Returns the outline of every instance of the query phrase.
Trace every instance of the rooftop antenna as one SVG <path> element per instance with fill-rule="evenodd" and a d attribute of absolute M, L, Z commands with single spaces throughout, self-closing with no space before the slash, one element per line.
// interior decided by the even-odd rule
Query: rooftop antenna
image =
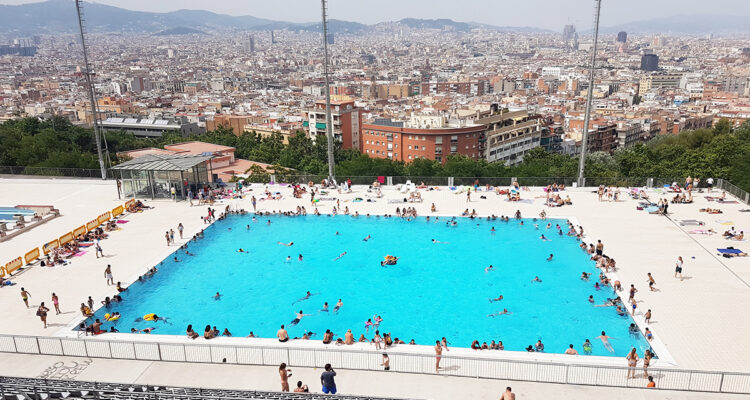
<path fill-rule="evenodd" d="M 323 34 L 324 56 L 325 93 L 326 107 L 326 130 L 328 153 L 328 160 L 329 174 L 328 179 L 331 184 L 335 179 L 334 167 L 335 169 L 334 150 L 334 145 L 333 124 L 331 112 L 330 86 L 329 75 L 328 33 L 327 22 L 327 0 L 321 0 L 322 12 L 322 26 Z"/>
<path fill-rule="evenodd" d="M 584 130 L 582 139 L 580 159 L 579 160 L 579 171 L 577 183 L 577 187 L 583 187 L 585 184 L 584 172 L 585 164 L 585 155 L 587 147 L 587 142 L 589 130 L 590 118 L 590 114 L 592 103 L 594 79 L 598 41 L 599 24 L 601 5 L 601 0 L 595 0 L 594 27 L 594 38 L 591 59 L 591 63 L 589 71 L 589 78 L 584 119 Z"/>
<path fill-rule="evenodd" d="M 91 68 L 88 59 L 88 52 L 85 39 L 86 35 L 82 5 L 82 0 L 75 0 L 76 7 L 80 31 L 81 42 L 82 46 L 84 61 L 84 71 L 87 87 L 88 85 L 88 94 L 91 107 L 92 119 L 97 150 L 102 179 L 105 180 L 107 175 L 105 164 L 102 152 L 101 139 L 101 128 L 98 122 L 98 117 L 95 90 L 93 84 Z"/>

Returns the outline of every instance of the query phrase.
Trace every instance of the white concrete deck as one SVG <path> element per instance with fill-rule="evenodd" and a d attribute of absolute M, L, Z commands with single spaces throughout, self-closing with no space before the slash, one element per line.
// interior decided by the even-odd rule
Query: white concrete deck
<path fill-rule="evenodd" d="M 484 379 L 397 373 L 382 371 L 360 371 L 336 369 L 334 365 L 338 393 L 420 399 L 450 400 L 461 399 L 491 400 L 499 398 L 507 386 L 512 387 L 517 399 L 574 399 L 651 400 L 663 399 L 696 400 L 712 399 L 739 400 L 750 399 L 748 395 L 738 395 L 657 390 L 567 385 Z M 35 356 L 0 353 L 0 375 L 20 376 L 32 378 L 45 376 L 51 378 L 109 382 L 129 384 L 196 387 L 242 390 L 280 391 L 278 367 L 243 366 L 215 364 L 194 364 L 78 358 L 49 356 Z M 290 366 L 292 373 L 289 386 L 295 387 L 298 380 L 308 385 L 312 392 L 321 393 L 319 376 L 323 368 L 313 369 Z"/>
<path fill-rule="evenodd" d="M 574 205 L 551 209 L 543 206 L 543 193 L 539 187 L 521 195 L 534 202 L 510 203 L 492 193 L 486 194 L 488 199 L 478 199 L 480 194 L 472 194 L 472 202 L 467 204 L 465 194 L 457 195 L 443 187 L 438 191 L 422 191 L 424 203 L 405 205 L 417 208 L 419 215 L 430 215 L 430 204 L 435 202 L 439 215 L 459 215 L 465 208 L 474 209 L 481 215 L 512 215 L 517 208 L 527 217 L 536 216 L 544 208 L 550 217 L 574 217 L 583 225 L 591 240 L 601 239 L 605 245 L 605 253 L 617 260 L 619 278 L 626 289 L 632 282 L 638 289 L 639 313 L 652 308 L 653 317 L 649 327 L 664 344 L 678 366 L 690 369 L 708 369 L 750 372 L 750 351 L 745 333 L 750 329 L 750 319 L 744 311 L 750 307 L 750 258 L 727 259 L 715 256 L 717 247 L 733 246 L 750 252 L 748 242 L 727 241 L 719 235 L 692 235 L 685 232 L 696 227 L 681 227 L 671 221 L 678 219 L 697 219 L 707 222 L 701 229 L 711 228 L 720 232 L 729 228 L 717 221 L 733 221 L 737 229 L 750 233 L 750 213 L 740 213 L 740 209 L 749 207 L 743 204 L 720 204 L 706 201 L 703 194 L 695 194 L 695 203 L 688 205 L 670 205 L 671 219 L 635 210 L 637 202 L 623 194 L 623 202 L 599 202 L 591 189 L 572 189 L 565 192 L 571 196 Z M 106 264 L 112 264 L 115 280 L 127 284 L 176 248 L 165 244 L 163 232 L 183 222 L 186 239 L 204 226 L 198 216 L 205 214 L 207 208 L 162 200 L 146 202 L 156 209 L 124 217 L 129 222 L 102 243 L 106 258 L 96 259 L 92 250 L 66 266 L 53 268 L 32 267 L 13 278 L 17 285 L 0 289 L 0 320 L 7 321 L 0 330 L 7 334 L 52 335 L 68 332 L 63 327 L 80 319 L 79 306 L 90 294 L 97 302 L 114 293 L 114 287 L 106 285 L 103 273 Z M 52 204 L 61 210 L 61 217 L 0 245 L 0 263 L 4 263 L 74 228 L 119 204 L 114 183 L 92 180 L 0 179 L 0 205 L 33 204 Z M 357 197 L 365 197 L 364 188 L 355 187 L 355 193 L 338 196 L 353 213 L 391 213 L 405 204 L 388 204 L 387 199 L 404 197 L 391 188 L 384 189 L 385 198 L 374 203 L 345 201 Z M 303 204 L 312 213 L 308 197 L 294 200 L 289 189 L 275 187 L 285 195 L 282 201 L 258 201 L 259 210 L 289 210 Z M 51 309 L 51 292 L 59 294 L 63 315 L 50 314 L 46 331 L 35 314 L 35 307 L 42 300 Z M 685 260 L 683 281 L 673 278 L 674 263 L 678 255 Z M 20 287 L 24 287 L 32 294 L 30 310 L 25 308 L 20 298 Z M 647 271 L 653 273 L 659 292 L 649 292 L 646 278 Z M 724 214 L 708 215 L 697 210 L 706 206 L 723 209 Z M 328 213 L 335 202 L 319 202 L 320 212 Z M 419 376 L 432 384 L 442 378 Z M 239 202 L 246 209 L 252 209 L 247 199 Z M 659 198 L 655 193 L 649 193 L 654 201 Z"/>

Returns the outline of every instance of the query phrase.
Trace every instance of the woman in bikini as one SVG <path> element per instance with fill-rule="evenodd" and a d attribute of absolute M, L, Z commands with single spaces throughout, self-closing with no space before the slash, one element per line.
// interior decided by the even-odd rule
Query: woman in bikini
<path fill-rule="evenodd" d="M 635 378 L 635 368 L 638 362 L 638 356 L 635 348 L 632 348 L 626 358 L 628 363 L 628 367 L 627 378 Z"/>

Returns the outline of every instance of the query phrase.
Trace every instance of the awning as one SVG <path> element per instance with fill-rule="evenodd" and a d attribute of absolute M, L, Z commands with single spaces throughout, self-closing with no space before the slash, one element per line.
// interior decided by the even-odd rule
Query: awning
<path fill-rule="evenodd" d="M 177 155 L 149 154 L 114 166 L 110 169 L 119 170 L 140 170 L 163 171 L 184 171 L 189 169 L 213 158 L 213 155 Z"/>

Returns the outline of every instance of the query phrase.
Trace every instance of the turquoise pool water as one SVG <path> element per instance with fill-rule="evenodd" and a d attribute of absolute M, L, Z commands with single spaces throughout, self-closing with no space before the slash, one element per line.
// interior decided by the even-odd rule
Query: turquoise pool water
<path fill-rule="evenodd" d="M 376 313 L 384 318 L 379 330 L 399 339 L 429 345 L 444 336 L 455 347 L 469 347 L 474 339 L 481 343 L 502 340 L 506 350 L 521 350 L 541 338 L 547 353 L 563 353 L 571 342 L 580 353 L 587 337 L 593 344 L 593 355 L 624 356 L 634 346 L 642 354 L 649 344 L 641 335 L 629 335 L 630 316 L 618 316 L 613 307 L 593 307 L 587 300 L 592 294 L 599 305 L 614 294 L 610 289 L 595 290 L 593 281 L 580 280 L 582 270 L 598 276 L 598 271 L 573 238 L 556 234 L 555 223 L 567 230 L 565 220 L 540 221 L 536 230 L 532 220 L 503 222 L 459 218 L 457 227 L 446 226 L 447 218 L 406 221 L 399 218 L 338 216 L 270 217 L 232 216 L 205 229 L 205 238 L 189 243 L 190 256 L 180 249 L 163 261 L 156 276 L 130 286 L 122 295 L 125 302 L 98 310 L 95 318 L 102 318 L 105 312 L 118 311 L 123 317 L 114 325 L 122 332 L 156 326 L 154 333 L 183 335 L 189 323 L 201 335 L 207 323 L 238 336 L 274 337 L 280 325 L 285 323 L 291 337 L 302 336 L 306 330 L 317 333 L 312 339 L 321 340 L 326 328 L 341 336 L 350 328 L 357 339 L 362 332 L 370 339 L 374 331 L 366 332 L 364 323 Z M 596 338 L 603 329 L 611 338 L 615 353 L 607 352 Z M 151 312 L 169 318 L 169 323 L 134 320 Z M 381 267 L 380 263 L 387 254 L 400 257 L 396 266 Z M 296 326 L 289 325 L 300 309 L 307 315 Z M 512 314 L 488 317 L 506 307 Z M 332 309 L 340 297 L 344 306 L 336 313 Z M 314 296 L 298 302 L 309 290 Z M 328 301 L 330 312 L 320 311 Z M 222 295 L 219 301 L 212 298 L 217 291 Z M 502 295 L 502 302 L 488 301 Z M 552 229 L 546 230 L 546 222 L 552 222 Z M 551 241 L 539 240 L 542 233 Z M 277 243 L 295 242 L 288 247 Z M 538 275 L 542 282 L 531 282 Z M 491 263 L 493 271 L 484 271 Z M 249 253 L 236 252 L 241 247 Z M 553 261 L 545 260 L 553 253 Z M 334 261 L 344 251 L 346 255 Z"/>

